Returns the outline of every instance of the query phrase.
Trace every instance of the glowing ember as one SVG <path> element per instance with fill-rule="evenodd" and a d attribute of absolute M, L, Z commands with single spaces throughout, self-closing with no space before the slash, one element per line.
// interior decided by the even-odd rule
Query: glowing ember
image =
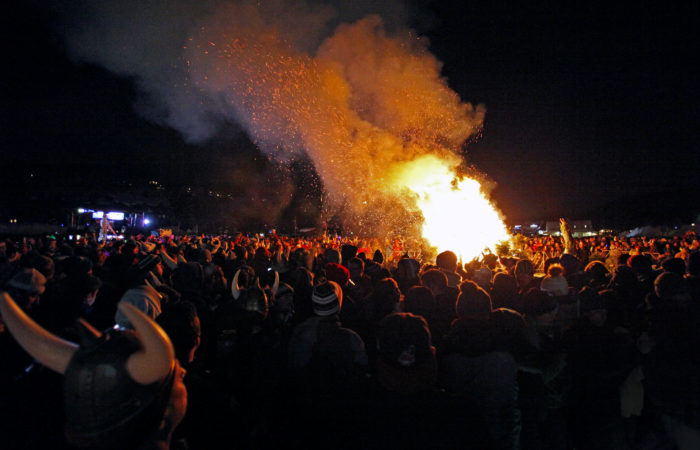
<path fill-rule="evenodd" d="M 478 181 L 465 177 L 460 180 L 455 174 L 453 162 L 434 155 L 426 155 L 403 165 L 394 175 L 394 183 L 409 189 L 416 197 L 416 204 L 425 219 L 422 230 L 423 237 L 440 251 L 453 250 L 462 260 L 467 261 L 479 256 L 486 249 L 495 250 L 495 245 L 510 238 L 505 226 L 497 211 L 490 203 L 481 190 L 481 186 Z"/>

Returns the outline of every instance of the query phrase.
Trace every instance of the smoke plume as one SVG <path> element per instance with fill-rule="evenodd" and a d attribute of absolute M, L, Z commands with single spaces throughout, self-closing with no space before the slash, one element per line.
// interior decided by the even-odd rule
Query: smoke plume
<path fill-rule="evenodd" d="M 405 13 L 399 4 L 388 2 L 382 8 L 394 18 L 388 26 L 379 14 L 364 15 L 358 5 L 277 0 L 261 2 L 247 1 L 155 2 L 91 2 L 89 11 L 81 4 L 80 14 L 66 14 L 65 38 L 70 53 L 78 60 L 99 64 L 118 74 L 134 79 L 142 96 L 136 107 L 145 117 L 179 130 L 187 141 L 198 143 L 213 138 L 221 127 L 235 121 L 265 154 L 280 161 L 291 161 L 303 152 L 312 160 L 328 194 L 329 203 L 357 226 L 372 228 L 390 215 L 400 217 L 406 205 L 389 183 L 393 168 L 427 154 L 456 159 L 456 153 L 467 139 L 481 128 L 484 110 L 462 101 L 440 75 L 441 64 L 428 50 L 428 41 L 394 21 Z"/>

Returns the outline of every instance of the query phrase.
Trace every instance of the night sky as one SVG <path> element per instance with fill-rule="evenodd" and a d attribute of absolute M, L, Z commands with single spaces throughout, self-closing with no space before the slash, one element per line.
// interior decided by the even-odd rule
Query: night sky
<path fill-rule="evenodd" d="M 463 149 L 467 160 L 497 183 L 493 198 L 510 223 L 563 216 L 606 222 L 694 220 L 700 212 L 698 193 L 700 189 L 698 55 L 698 7 L 640 2 L 630 7 L 585 2 L 577 9 L 564 9 L 558 2 L 517 7 L 470 2 L 413 2 L 404 9 L 407 23 L 430 40 L 430 50 L 443 64 L 443 76 L 464 101 L 485 105 L 487 110 L 483 132 Z M 96 65 L 74 61 L 68 56 L 56 12 L 40 1 L 5 9 L 3 22 L 5 55 L 0 85 L 2 96 L 0 146 L 3 155 L 0 218 L 44 207 L 51 201 L 90 200 L 90 196 L 155 179 L 173 189 L 184 186 L 212 186 L 245 195 L 246 185 L 231 180 L 232 174 L 244 171 L 266 177 L 279 171 L 260 154 L 235 124 L 231 124 L 213 139 L 197 145 L 185 142 L 178 132 L 143 119 L 133 108 L 139 97 L 133 81 L 113 74 Z M 292 184 L 307 175 L 289 174 Z"/>

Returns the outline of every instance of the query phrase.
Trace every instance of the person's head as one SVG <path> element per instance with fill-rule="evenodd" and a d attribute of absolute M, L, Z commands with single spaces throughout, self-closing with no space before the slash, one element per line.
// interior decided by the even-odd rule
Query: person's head
<path fill-rule="evenodd" d="M 134 325 L 135 331 L 113 327 L 101 333 L 83 321 L 79 322 L 83 338 L 79 345 L 53 336 L 22 312 L 9 295 L 3 293 L 0 297 L 0 312 L 6 325 L 17 341 L 30 355 L 49 369 L 64 375 L 65 435 L 71 444 L 79 447 L 102 448 L 135 448 L 153 443 L 159 430 L 171 431 L 183 419 L 187 404 L 186 390 L 182 381 L 184 374 L 176 362 L 172 345 L 165 332 L 152 320 L 132 305 L 120 303 L 119 309 Z"/>
<path fill-rule="evenodd" d="M 419 272 L 420 266 L 419 262 L 415 259 L 411 258 L 403 258 L 398 261 L 397 266 L 397 276 L 403 280 L 413 280 L 417 281 Z"/>
<path fill-rule="evenodd" d="M 197 293 L 201 292 L 203 285 L 203 270 L 201 265 L 197 262 L 188 262 L 178 264 L 172 275 L 173 287 L 181 293 Z"/>
<path fill-rule="evenodd" d="M 652 270 L 652 263 L 648 256 L 640 255 L 631 256 L 627 261 L 627 266 L 631 268 L 638 275 L 644 275 L 649 274 Z"/>
<path fill-rule="evenodd" d="M 356 257 L 347 262 L 347 267 L 350 273 L 350 278 L 353 280 L 359 280 L 364 274 L 364 269 L 365 265 L 364 261 L 360 258 Z"/>
<path fill-rule="evenodd" d="M 506 308 L 494 308 L 490 316 L 490 320 L 493 325 L 493 329 L 497 331 L 493 337 L 495 347 L 499 349 L 510 350 L 521 346 L 525 331 L 525 322 L 522 315 L 518 312 L 514 310 Z"/>
<path fill-rule="evenodd" d="M 333 248 L 327 248 L 324 253 L 325 257 L 326 263 L 330 263 L 341 264 L 341 258 L 340 253 L 337 249 Z"/>
<path fill-rule="evenodd" d="M 41 255 L 36 251 L 32 251 L 22 257 L 20 263 L 22 267 L 29 268 L 33 268 L 37 270 L 49 281 L 53 280 L 55 273 L 55 265 L 52 259 L 46 256 Z"/>
<path fill-rule="evenodd" d="M 201 332 L 200 321 L 195 307 L 191 302 L 185 301 L 170 304 L 165 307 L 162 313 L 156 320 L 167 334 L 172 342 L 176 358 L 182 365 L 186 365 L 190 363 L 194 360 L 195 353 L 201 342 Z"/>
<path fill-rule="evenodd" d="M 448 281 L 446 276 L 443 272 L 438 269 L 429 269 L 420 276 L 421 284 L 426 287 L 430 289 L 434 296 L 442 293 L 446 289 L 448 285 Z"/>
<path fill-rule="evenodd" d="M 375 319 L 379 320 L 387 315 L 397 311 L 400 305 L 401 293 L 397 283 L 393 278 L 385 278 L 378 281 L 371 296 L 371 301 L 372 309 Z"/>
<path fill-rule="evenodd" d="M 410 393 L 428 390 L 435 384 L 437 368 L 435 358 L 435 349 L 432 345 L 430 332 L 425 318 L 408 313 L 393 313 L 383 318 L 379 323 L 377 334 L 377 377 L 380 384 L 390 391 L 402 393 Z"/>
<path fill-rule="evenodd" d="M 316 316 L 325 317 L 332 316 L 340 313 L 342 308 L 343 296 L 342 289 L 336 282 L 330 281 L 325 281 L 314 287 L 311 300 L 312 300 L 313 311 Z"/>
<path fill-rule="evenodd" d="M 349 244 L 344 244 L 341 248 L 341 261 L 345 263 L 345 262 L 349 261 L 357 255 L 358 248 L 356 246 Z"/>
<path fill-rule="evenodd" d="M 686 301 L 689 294 L 684 278 L 679 274 L 672 272 L 663 272 L 654 280 L 654 291 L 657 297 L 663 301 L 672 302 L 678 306 L 682 306 Z"/>
<path fill-rule="evenodd" d="M 492 274 L 491 270 L 487 267 L 482 267 L 472 273 L 472 280 L 483 289 L 489 291 L 491 288 L 491 284 Z"/>
<path fill-rule="evenodd" d="M 40 297 L 44 292 L 46 288 L 46 279 L 38 270 L 31 268 L 25 268 L 14 274 L 7 283 L 7 290 L 16 298 L 22 309 L 27 310 L 37 303 Z"/>
<path fill-rule="evenodd" d="M 522 288 L 530 284 L 534 276 L 534 268 L 533 263 L 526 259 L 518 261 L 515 268 L 515 277 L 518 285 Z"/>
<path fill-rule="evenodd" d="M 536 288 L 532 288 L 523 295 L 522 302 L 522 311 L 524 315 L 535 318 L 537 320 L 546 325 L 552 323 L 558 306 L 555 298 L 546 292 Z"/>
<path fill-rule="evenodd" d="M 437 255 L 436 260 L 436 264 L 438 268 L 449 271 L 455 271 L 456 269 L 458 259 L 454 252 L 447 250 L 449 251 L 444 251 Z"/>
<path fill-rule="evenodd" d="M 55 239 L 53 238 L 48 238 L 46 239 L 45 240 L 45 246 L 48 252 L 55 252 L 57 248 L 57 243 Z"/>
<path fill-rule="evenodd" d="M 456 306 L 456 313 L 459 318 L 465 318 L 488 319 L 492 310 L 492 304 L 491 299 L 488 293 L 474 282 L 469 280 L 461 283 L 459 287 L 460 293 L 457 299 Z"/>
<path fill-rule="evenodd" d="M 271 303 L 269 314 L 270 317 L 275 324 L 280 326 L 286 324 L 291 319 L 295 312 L 294 301 L 294 289 L 286 283 L 280 283 L 278 289 L 274 292 L 274 296 Z"/>
<path fill-rule="evenodd" d="M 584 271 L 587 276 L 594 284 L 601 285 L 607 284 L 609 281 L 609 272 L 607 268 L 603 262 L 599 261 L 592 261 L 586 266 Z"/>
<path fill-rule="evenodd" d="M 498 256 L 492 253 L 488 253 L 483 256 L 483 263 L 489 270 L 493 271 L 497 268 L 499 264 L 499 260 Z"/>
<path fill-rule="evenodd" d="M 350 278 L 350 274 L 349 270 L 345 267 L 339 264 L 335 263 L 327 263 L 325 269 L 327 279 L 335 282 L 342 287 L 347 286 Z"/>
<path fill-rule="evenodd" d="M 434 312 L 437 306 L 433 295 L 430 289 L 424 286 L 413 286 L 406 292 L 403 304 L 403 310 L 406 312 L 425 317 L 430 317 Z"/>
<path fill-rule="evenodd" d="M 565 253 L 560 256 L 559 262 L 564 269 L 564 275 L 573 275 L 581 270 L 581 264 L 577 258 L 573 255 L 569 253 Z"/>
<path fill-rule="evenodd" d="M 234 304 L 245 317 L 247 324 L 253 326 L 260 325 L 268 315 L 268 299 L 264 289 L 261 287 L 259 278 L 256 278 L 245 285 L 240 285 L 239 277 L 244 272 L 240 268 L 234 276 L 231 285 L 231 294 L 234 299 Z M 278 289 L 275 286 L 273 290 Z"/>
<path fill-rule="evenodd" d="M 504 272 L 499 272 L 494 276 L 491 291 L 490 293 L 494 308 L 504 307 L 508 308 L 512 308 L 518 293 L 518 288 L 517 283 L 514 277 Z"/>
<path fill-rule="evenodd" d="M 377 263 L 380 264 L 381 264 L 384 262 L 384 258 L 383 254 L 380 249 L 376 249 L 373 255 L 373 256 L 372 260 Z"/>
<path fill-rule="evenodd" d="M 544 263 L 544 272 L 548 274 L 549 267 L 552 265 L 561 263 L 558 257 L 550 257 L 552 258 L 547 258 Z"/>
<path fill-rule="evenodd" d="M 247 251 L 245 247 L 241 245 L 235 245 L 233 249 L 233 253 L 234 253 L 236 259 L 240 261 L 244 261 L 247 260 Z"/>
<path fill-rule="evenodd" d="M 565 277 L 563 276 L 564 272 L 564 268 L 559 264 L 552 264 L 548 270 L 548 275 L 541 281 L 540 289 L 556 297 L 560 297 L 568 295 L 569 292 L 568 287 L 568 283 Z"/>
<path fill-rule="evenodd" d="M 672 272 L 677 274 L 681 276 L 684 276 L 686 272 L 686 264 L 684 260 L 680 258 L 668 258 L 662 262 L 662 267 L 665 272 Z"/>
<path fill-rule="evenodd" d="M 308 269 L 308 270 L 312 269 L 314 257 L 309 251 L 303 248 L 297 248 L 293 254 L 292 260 L 294 263 L 293 265 L 296 267 Z"/>
<path fill-rule="evenodd" d="M 98 292 L 102 285 L 102 282 L 99 278 L 89 274 L 87 274 L 78 282 L 77 289 L 78 289 L 77 293 L 82 300 L 84 306 L 88 307 L 93 305 L 96 299 Z"/>

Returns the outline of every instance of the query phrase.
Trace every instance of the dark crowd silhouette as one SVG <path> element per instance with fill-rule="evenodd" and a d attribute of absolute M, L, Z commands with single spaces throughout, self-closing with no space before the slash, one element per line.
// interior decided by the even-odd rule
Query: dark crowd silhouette
<path fill-rule="evenodd" d="M 339 236 L 289 237 L 274 234 L 225 236 L 139 236 L 103 242 L 93 236 L 71 241 L 42 237 L 0 240 L 0 448 L 124 448 L 193 449 L 303 448 L 700 449 L 700 246 L 694 233 L 668 238 L 572 237 L 564 220 L 561 237 L 518 237 L 508 254 L 484 253 L 480 258 L 464 263 L 451 250 L 434 255 L 398 238 L 366 239 Z"/>

